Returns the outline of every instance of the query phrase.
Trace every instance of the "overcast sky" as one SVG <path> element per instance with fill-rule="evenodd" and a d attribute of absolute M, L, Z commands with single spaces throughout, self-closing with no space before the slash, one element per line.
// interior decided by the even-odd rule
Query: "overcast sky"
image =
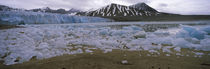
<path fill-rule="evenodd" d="M 0 4 L 2 5 L 6 5 L 12 7 L 18 8 L 31 9 L 36 8 L 49 7 L 55 9 L 62 8 L 67 9 L 74 8 L 82 10 L 88 10 L 94 8 L 99 8 L 107 5 L 113 3 L 115 3 L 123 5 L 127 5 L 127 6 L 138 3 L 139 2 L 144 2 L 150 6 L 161 12 L 175 13 L 180 14 L 195 14 L 199 15 L 200 14 L 204 15 L 206 14 L 210 15 L 210 0 L 0 0 Z"/>

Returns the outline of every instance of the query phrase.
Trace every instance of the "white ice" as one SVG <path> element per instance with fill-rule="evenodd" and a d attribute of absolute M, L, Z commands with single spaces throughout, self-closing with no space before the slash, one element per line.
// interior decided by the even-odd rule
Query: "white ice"
<path fill-rule="evenodd" d="M 112 51 L 112 49 L 118 49 L 136 51 L 146 50 L 152 53 L 158 53 L 159 50 L 169 53 L 173 53 L 172 49 L 179 53 L 176 54 L 180 56 L 179 52 L 181 52 L 181 48 L 186 48 L 193 49 L 197 50 L 210 51 L 210 39 L 209 30 L 210 26 L 206 27 L 202 27 L 186 26 L 184 25 L 179 28 L 167 29 L 161 29 L 154 32 L 145 32 L 142 27 L 133 25 L 129 26 L 123 26 L 119 29 L 120 28 L 113 28 L 112 26 L 88 25 L 24 25 L 23 28 L 17 28 L 0 30 L 0 60 L 4 60 L 6 65 L 9 65 L 23 62 L 28 61 L 32 58 L 42 59 L 51 57 L 58 56 L 65 54 L 76 54 L 88 52 L 94 52 L 90 49 L 100 49 L 106 53 Z M 202 55 L 204 54 L 196 53 L 198 55 Z M 72 49 L 75 48 L 76 50 Z M 169 56 L 171 55 L 166 55 Z"/>
<path fill-rule="evenodd" d="M 64 14 L 47 13 L 38 12 L 22 11 L 0 11 L 0 21 L 3 21 L 6 23 L 4 24 L 11 24 L 15 25 L 20 24 L 55 24 L 70 23 L 83 23 L 98 22 L 109 22 L 113 20 L 98 17 L 94 17 L 82 16 L 75 16 Z M 0 22 L 2 23 L 4 22 Z"/>

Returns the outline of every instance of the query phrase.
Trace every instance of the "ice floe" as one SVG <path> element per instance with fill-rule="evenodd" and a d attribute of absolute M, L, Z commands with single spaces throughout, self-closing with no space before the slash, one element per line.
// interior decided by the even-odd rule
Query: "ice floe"
<path fill-rule="evenodd" d="M 91 53 L 93 49 L 98 49 L 104 51 L 104 53 L 110 52 L 114 49 L 128 50 L 133 51 L 147 51 L 151 53 L 155 53 L 159 54 L 162 52 L 169 53 L 165 55 L 170 57 L 170 53 L 174 53 L 179 56 L 181 55 L 182 48 L 186 48 L 205 51 L 210 51 L 210 41 L 209 28 L 210 26 L 203 28 L 191 26 L 186 26 L 184 25 L 177 28 L 169 29 L 160 29 L 154 32 L 147 32 L 140 26 L 130 25 L 132 26 L 124 26 L 120 29 L 113 28 L 110 26 L 87 25 L 86 25 L 24 25 L 23 28 L 17 28 L 0 30 L 0 60 L 4 60 L 6 65 L 9 65 L 23 62 L 28 61 L 32 58 L 41 59 L 48 58 L 65 54 Z M 204 55 L 203 53 L 194 53 L 199 56 Z M 150 53 L 148 56 L 152 56 Z"/>

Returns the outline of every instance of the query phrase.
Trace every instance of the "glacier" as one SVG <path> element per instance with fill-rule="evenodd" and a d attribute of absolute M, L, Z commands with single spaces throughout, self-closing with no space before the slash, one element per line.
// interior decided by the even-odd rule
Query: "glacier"
<path fill-rule="evenodd" d="M 71 23 L 82 23 L 99 22 L 110 22 L 113 20 L 98 17 L 94 17 L 82 16 L 76 16 L 64 14 L 47 13 L 38 12 L 24 11 L 0 11 L 0 20 L 2 24 L 10 24 L 14 25 L 27 24 L 54 24 Z"/>
<path fill-rule="evenodd" d="M 198 51 L 210 51 L 210 38 L 209 31 L 210 25 L 206 25 L 205 27 L 201 27 L 185 25 L 181 25 L 177 27 L 166 29 L 159 29 L 153 32 L 146 32 L 146 29 L 139 25 L 127 25 L 123 26 L 119 25 L 97 24 L 90 24 L 86 23 L 86 24 L 64 24 L 30 25 L 19 25 L 23 28 L 18 28 L 6 29 L 0 30 L 0 60 L 4 60 L 4 64 L 8 65 L 20 63 L 27 61 L 33 58 L 39 59 L 43 59 L 61 55 L 66 54 L 70 54 L 89 53 L 93 52 L 93 49 L 101 50 L 105 53 L 110 52 L 114 49 L 128 50 L 133 51 L 148 51 L 152 53 L 160 54 L 161 51 L 167 53 L 166 56 L 170 56 L 171 53 L 175 53 L 178 56 L 183 56 L 182 52 L 182 48 L 193 49 L 194 55 L 201 56 L 206 54 Z"/>

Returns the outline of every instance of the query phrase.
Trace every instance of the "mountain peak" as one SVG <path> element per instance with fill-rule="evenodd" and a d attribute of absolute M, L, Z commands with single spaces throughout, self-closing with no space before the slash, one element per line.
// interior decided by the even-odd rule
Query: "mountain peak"
<path fill-rule="evenodd" d="M 122 6 L 127 7 L 127 6 L 114 3 L 109 4 L 111 5 L 107 5 L 110 6 Z M 106 7 L 107 7 L 107 6 L 106 6 Z"/>
<path fill-rule="evenodd" d="M 113 3 L 110 3 L 112 4 L 106 6 L 93 11 L 89 11 L 84 14 L 88 16 L 94 16 L 105 17 L 109 16 L 107 17 L 123 16 L 155 16 L 164 15 L 168 15 L 170 14 L 165 14 L 157 11 L 145 3 L 139 3 L 129 6 L 121 5 Z"/>
<path fill-rule="evenodd" d="M 112 3 L 107 6 L 105 7 L 115 7 L 119 5 L 115 3 Z"/>
<path fill-rule="evenodd" d="M 136 7 L 142 7 L 146 6 L 145 9 L 148 9 L 148 7 L 150 11 L 151 7 L 148 6 L 144 3 L 139 4 L 141 3 L 137 4 L 139 5 L 134 5 L 134 7 L 133 7 L 122 5 L 117 4 L 113 3 L 110 4 L 110 5 L 103 7 L 94 11 L 90 11 L 86 13 L 88 14 L 85 15 L 90 16 L 149 16 L 158 15 L 158 12 L 148 11 L 143 10 L 139 10 L 138 8 L 134 8 Z"/>
<path fill-rule="evenodd" d="M 143 2 L 141 2 L 134 5 L 141 5 L 144 6 L 142 5 L 147 6 L 147 4 Z"/>
<path fill-rule="evenodd" d="M 118 5 L 116 3 L 112 3 L 109 5 Z"/>
<path fill-rule="evenodd" d="M 14 8 L 4 5 L 0 5 L 0 11 L 6 11 L 19 10 L 25 10 L 23 9 Z"/>
<path fill-rule="evenodd" d="M 72 8 L 68 11 L 72 13 L 78 12 L 82 12 L 80 10 L 73 8 Z"/>
<path fill-rule="evenodd" d="M 52 8 L 48 7 L 43 7 L 38 9 L 46 10 L 50 10 Z"/>
<path fill-rule="evenodd" d="M 0 11 L 7 10 L 11 8 L 9 7 L 4 5 L 0 5 Z"/>
<path fill-rule="evenodd" d="M 142 2 L 143 3 L 138 3 L 130 6 L 130 7 L 137 8 L 137 9 L 145 11 L 157 12 L 159 12 L 148 5 L 146 3 Z"/>

